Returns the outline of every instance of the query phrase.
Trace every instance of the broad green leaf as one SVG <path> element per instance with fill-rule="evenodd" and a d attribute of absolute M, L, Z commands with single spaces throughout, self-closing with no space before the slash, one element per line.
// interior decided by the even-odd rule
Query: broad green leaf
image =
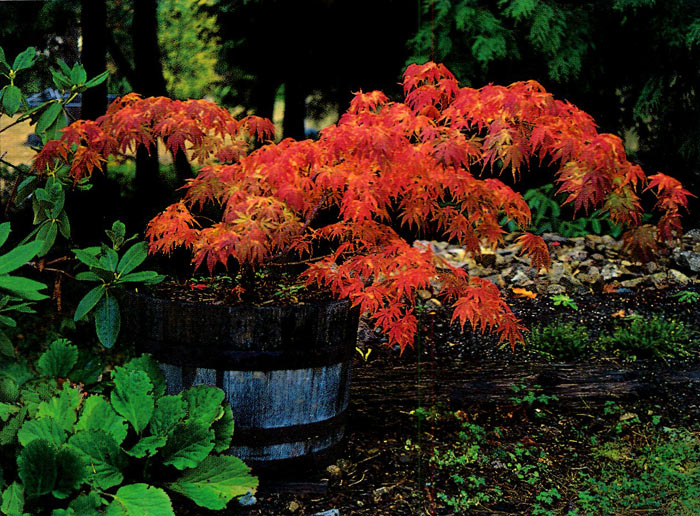
<path fill-rule="evenodd" d="M 100 268 L 100 264 L 95 254 L 88 249 L 73 249 L 72 251 L 76 256 L 77 259 L 89 267 L 93 267 Z"/>
<path fill-rule="evenodd" d="M 148 456 L 153 456 L 161 448 L 165 445 L 167 440 L 165 436 L 147 436 L 138 441 L 130 450 L 124 450 L 127 454 L 136 458 L 142 458 Z"/>
<path fill-rule="evenodd" d="M 121 487 L 114 496 L 113 500 L 107 507 L 105 514 L 107 516 L 176 516 L 173 511 L 171 502 L 166 492 L 158 488 L 141 483 L 139 484 L 133 484 Z"/>
<path fill-rule="evenodd" d="M 97 336 L 100 341 L 106 348 L 110 348 L 115 344 L 119 334 L 121 322 L 120 310 L 115 296 L 106 291 L 105 295 L 96 306 L 95 315 L 95 324 Z"/>
<path fill-rule="evenodd" d="M 4 332 L 0 329 L 0 354 L 9 357 L 14 357 L 14 347 L 11 341 Z"/>
<path fill-rule="evenodd" d="M 7 115 L 12 116 L 17 112 L 20 106 L 21 102 L 21 98 L 22 94 L 19 88 L 13 85 L 7 85 L 4 90 L 4 93 L 2 97 L 2 105 L 4 110 Z"/>
<path fill-rule="evenodd" d="M 0 421 L 5 422 L 9 419 L 9 417 L 15 414 L 19 411 L 19 408 L 14 405 L 8 403 L 0 402 Z"/>
<path fill-rule="evenodd" d="M 74 316 L 74 321 L 77 321 L 81 319 L 91 310 L 95 307 L 95 306 L 106 293 L 106 289 L 104 285 L 98 285 L 92 289 L 83 297 L 79 303 Z"/>
<path fill-rule="evenodd" d="M 36 364 L 38 372 L 44 376 L 60 378 L 67 378 L 71 370 L 77 362 L 78 356 L 78 350 L 77 346 L 73 345 L 66 339 L 57 339 L 51 343 L 48 350 L 41 355 Z"/>
<path fill-rule="evenodd" d="M 25 419 L 26 419 L 28 411 L 26 407 L 22 407 L 16 416 L 9 419 L 9 420 L 5 425 L 0 428 L 0 445 L 16 445 L 17 432 Z"/>
<path fill-rule="evenodd" d="M 248 492 L 255 492 L 258 485 L 258 479 L 250 474 L 250 469 L 241 459 L 231 456 L 210 456 L 205 459 L 194 469 L 187 471 L 176 481 L 167 485 L 170 489 L 191 499 L 198 505 L 213 510 L 219 510 L 224 509 L 226 505 L 232 498 L 244 495 Z"/>
<path fill-rule="evenodd" d="M 79 63 L 75 63 L 71 71 L 70 77 L 73 84 L 83 84 L 86 82 L 87 78 L 86 72 L 83 66 Z"/>
<path fill-rule="evenodd" d="M 70 77 L 71 73 L 71 69 L 62 59 L 58 59 L 58 63 L 61 69 L 62 73 L 66 75 L 66 77 Z"/>
<path fill-rule="evenodd" d="M 21 277 L 2 275 L 4 276 L 0 276 L 0 289 L 5 289 L 17 296 L 27 300 L 36 301 L 48 298 L 48 296 L 37 291 L 47 288 L 44 284 L 27 278 Z"/>
<path fill-rule="evenodd" d="M 9 69 L 9 64 L 6 60 L 5 53 L 1 46 L 0 48 L 0 64 L 5 65 L 3 66 L 7 69 Z"/>
<path fill-rule="evenodd" d="M 25 264 L 35 256 L 40 250 L 42 246 L 42 242 L 33 242 L 28 244 L 18 246 L 0 257 L 0 274 L 10 273 Z"/>
<path fill-rule="evenodd" d="M 124 368 L 131 370 L 140 370 L 146 372 L 148 375 L 150 380 L 154 387 L 154 394 L 157 399 L 164 395 L 166 388 L 166 382 L 162 372 L 157 362 L 152 357 L 150 354 L 142 354 L 141 356 L 133 358 L 124 364 Z"/>
<path fill-rule="evenodd" d="M 7 316 L 0 314 L 0 325 L 2 325 L 10 327 L 16 327 L 16 321 L 15 321 L 11 318 Z"/>
<path fill-rule="evenodd" d="M 57 474 L 56 483 L 52 492 L 55 497 L 61 499 L 66 498 L 79 488 L 83 483 L 87 481 L 87 473 L 83 457 L 83 455 L 74 448 L 70 446 L 63 446 L 58 452 L 56 456 Z"/>
<path fill-rule="evenodd" d="M 26 362 L 8 361 L 4 363 L 0 362 L 0 369 L 4 378 L 0 378 L 0 401 L 6 401 L 11 402 L 16 401 L 19 391 L 19 387 L 28 381 L 34 379 L 35 375 Z M 14 395 L 14 398 L 4 399 L 3 396 L 7 396 L 11 394 Z"/>
<path fill-rule="evenodd" d="M 91 385 L 98 382 L 104 369 L 99 358 L 88 352 L 84 352 L 79 355 L 78 362 L 71 372 L 70 374 L 70 378 L 73 382 L 82 383 L 85 385 Z M 68 320 L 69 324 L 72 321 Z"/>
<path fill-rule="evenodd" d="M 56 448 L 49 443 L 41 439 L 37 439 L 32 441 L 25 447 L 21 451 L 17 459 L 18 468 L 17 473 L 23 485 L 25 497 L 31 499 L 49 493 L 53 490 L 55 484 L 57 471 L 56 464 Z"/>
<path fill-rule="evenodd" d="M 148 253 L 148 246 L 146 242 L 139 242 L 130 247 L 124 254 L 118 264 L 116 271 L 119 274 L 125 275 L 129 273 L 144 262 Z"/>
<path fill-rule="evenodd" d="M 187 402 L 179 395 L 169 395 L 160 397 L 157 401 L 153 416 L 150 423 L 150 432 L 156 435 L 166 435 L 170 433 L 176 425 L 182 421 L 187 414 Z"/>
<path fill-rule="evenodd" d="M 32 194 L 36 186 L 38 179 L 36 176 L 29 176 L 23 180 L 18 187 L 17 192 L 15 203 L 18 205 L 22 202 L 31 194 Z"/>
<path fill-rule="evenodd" d="M 85 470 L 88 476 L 95 485 L 101 489 L 106 489 L 121 484 L 124 478 L 122 472 L 127 464 L 127 458 L 121 450 L 111 435 L 102 430 L 83 430 L 76 433 L 68 439 L 68 444 L 73 447 L 82 455 L 83 461 L 86 465 Z"/>
<path fill-rule="evenodd" d="M 169 436 L 166 446 L 159 451 L 164 465 L 171 465 L 180 470 L 196 467 L 214 449 L 214 431 L 207 428 L 204 424 L 194 421 L 189 420 L 176 425 Z"/>
<path fill-rule="evenodd" d="M 58 232 L 57 222 L 50 220 L 46 220 L 43 225 L 41 230 L 37 234 L 36 240 L 42 242 L 42 246 L 38 254 L 40 257 L 46 255 L 54 245 Z"/>
<path fill-rule="evenodd" d="M 106 400 L 99 396 L 93 395 L 84 400 L 83 407 L 75 427 L 76 431 L 85 430 L 89 431 L 94 430 L 103 430 L 112 436 L 117 444 L 121 445 L 126 437 L 128 430 L 126 420 L 118 415 Z"/>
<path fill-rule="evenodd" d="M 38 134 L 43 132 L 51 126 L 55 121 L 58 116 L 62 111 L 62 106 L 60 102 L 54 101 L 47 107 L 40 117 L 35 127 L 35 132 Z"/>
<path fill-rule="evenodd" d="M 231 442 L 234 430 L 234 419 L 230 405 L 228 403 L 224 405 L 224 410 L 221 418 L 215 421 L 212 427 L 215 434 L 215 443 L 214 452 L 221 453 L 229 449 L 231 445 Z"/>
<path fill-rule="evenodd" d="M 75 279 L 79 281 L 90 281 L 103 282 L 103 279 L 92 271 L 86 271 L 78 273 L 75 277 Z"/>
<path fill-rule="evenodd" d="M 0 512 L 6 515 L 14 516 L 23 513 L 24 503 L 24 490 L 21 484 L 14 482 L 6 488 L 2 494 L 2 504 L 0 507 Z"/>
<path fill-rule="evenodd" d="M 77 412 L 81 402 L 81 395 L 79 390 L 71 386 L 67 381 L 58 394 L 47 401 L 41 402 L 38 407 L 37 418 L 49 417 L 53 418 L 62 428 L 68 432 L 72 431 L 77 418 Z"/>
<path fill-rule="evenodd" d="M 114 388 L 111 394 L 111 403 L 116 412 L 125 418 L 132 426 L 139 435 L 148 424 L 154 411 L 154 398 L 152 392 L 153 386 L 147 374 L 142 371 L 131 371 L 121 367 L 115 367 L 112 373 Z"/>
<path fill-rule="evenodd" d="M 120 221 L 115 221 L 112 225 L 111 229 L 104 231 L 109 238 L 113 245 L 113 249 L 118 249 L 124 242 L 125 237 L 126 233 L 126 228 L 124 224 Z"/>
<path fill-rule="evenodd" d="M 141 282 L 147 284 L 153 284 L 161 282 L 165 277 L 154 271 L 140 271 L 134 273 L 123 275 L 119 280 L 120 283 L 133 282 Z"/>
<path fill-rule="evenodd" d="M 67 215 L 65 211 L 62 211 L 58 216 L 58 226 L 59 230 L 64 238 L 70 239 L 70 223 Z"/>
<path fill-rule="evenodd" d="M 102 247 L 102 253 L 99 259 L 100 268 L 107 270 L 111 272 L 116 272 L 116 268 L 119 261 L 119 259 L 117 251 L 104 245 Z"/>
<path fill-rule="evenodd" d="M 52 79 L 56 87 L 60 90 L 65 90 L 70 88 L 72 84 L 69 78 L 61 72 L 57 70 L 51 70 Z"/>
<path fill-rule="evenodd" d="M 207 428 L 217 419 L 221 417 L 223 409 L 222 404 L 225 397 L 224 391 L 216 387 L 205 385 L 200 385 L 190 388 L 182 393 L 183 398 L 188 402 L 188 420 L 192 420 L 203 423 Z"/>
<path fill-rule="evenodd" d="M 5 222 L 1 224 L 0 225 L 0 248 L 5 243 L 9 235 L 11 230 L 11 226 L 9 222 Z"/>
<path fill-rule="evenodd" d="M 102 501 L 99 495 L 93 491 L 77 496 L 74 500 L 69 503 L 69 508 L 73 510 L 77 515 L 84 516 L 99 516 L 98 509 L 102 506 Z"/>
<path fill-rule="evenodd" d="M 90 88 L 98 85 L 105 81 L 108 77 L 110 72 L 106 71 L 105 71 L 86 82 L 85 85 L 88 88 Z"/>
<path fill-rule="evenodd" d="M 34 47 L 28 47 L 15 58 L 12 68 L 15 72 L 21 70 L 31 67 L 35 59 L 36 55 L 36 51 Z"/>
<path fill-rule="evenodd" d="M 77 516 L 73 509 L 69 508 L 67 509 L 55 509 L 51 512 L 51 516 Z M 56 498 L 61 498 L 61 496 L 57 496 L 55 490 L 53 493 Z"/>
<path fill-rule="evenodd" d="M 67 438 L 66 433 L 56 421 L 53 417 L 44 417 L 39 419 L 32 419 L 25 421 L 19 430 L 17 435 L 19 443 L 23 446 L 27 446 L 31 442 L 36 439 L 42 439 L 58 448 L 65 442 Z"/>
<path fill-rule="evenodd" d="M 61 135 L 60 130 L 65 127 L 66 127 L 67 123 L 65 114 L 62 112 L 56 118 L 53 124 L 47 129 L 45 133 L 41 135 L 42 141 L 44 144 L 51 140 L 59 139 Z"/>

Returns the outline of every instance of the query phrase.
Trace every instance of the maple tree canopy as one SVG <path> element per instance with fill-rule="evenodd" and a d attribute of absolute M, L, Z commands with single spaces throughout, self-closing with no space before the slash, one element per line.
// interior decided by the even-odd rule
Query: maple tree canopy
<path fill-rule="evenodd" d="M 556 100 L 535 81 L 516 82 L 508 86 L 488 85 L 479 89 L 459 87 L 455 78 L 442 64 L 409 65 L 404 75 L 405 102 L 390 102 L 382 92 L 357 93 L 338 123 L 321 131 L 319 140 L 269 142 L 274 131 L 270 121 L 252 116 L 236 120 L 224 109 L 204 100 L 177 101 L 164 98 L 142 98 L 132 93 L 114 102 L 106 114 L 95 122 L 79 120 L 63 130 L 61 139 L 47 143 L 33 164 L 38 173 L 50 173 L 65 162 L 76 181 L 104 164 L 107 158 L 162 139 L 169 150 L 183 150 L 203 166 L 196 177 L 187 181 L 184 197 L 150 221 L 146 233 L 152 252 L 170 253 L 176 246 L 191 249 L 195 268 L 205 264 L 210 269 L 233 260 L 244 266 L 312 258 L 302 275 L 308 283 L 324 286 L 338 297 L 348 298 L 388 334 L 388 345 L 411 346 L 417 325 L 414 313 L 416 290 L 431 288 L 431 279 L 441 285 L 439 296 L 454 307 L 453 320 L 481 331 L 493 331 L 514 347 L 524 329 L 493 284 L 450 265 L 427 248 L 412 246 L 393 229 L 399 226 L 433 231 L 477 254 L 481 245 L 498 246 L 504 232 L 497 221 L 503 213 L 524 231 L 517 241 L 534 268 L 550 266 L 549 250 L 542 238 L 526 231 L 531 215 L 524 198 L 494 176 L 506 170 L 517 180 L 531 158 L 554 164 L 556 182 L 576 211 L 600 207 L 613 221 L 633 228 L 623 236 L 630 252 L 647 259 L 660 242 L 671 242 L 681 234 L 679 207 L 686 207 L 689 194 L 676 179 L 660 173 L 647 177 L 639 166 L 628 161 L 620 137 L 598 133 L 592 117 L 569 103 Z M 640 225 L 642 211 L 638 195 L 649 189 L 655 194 L 661 216 L 656 226 Z M 222 208 L 220 221 L 198 218 L 197 211 L 210 202 Z M 318 224 L 317 214 L 332 207 L 339 214 L 335 220 Z M 268 143 L 250 152 L 252 138 Z M 327 255 L 312 257 L 314 250 L 331 248 Z"/>

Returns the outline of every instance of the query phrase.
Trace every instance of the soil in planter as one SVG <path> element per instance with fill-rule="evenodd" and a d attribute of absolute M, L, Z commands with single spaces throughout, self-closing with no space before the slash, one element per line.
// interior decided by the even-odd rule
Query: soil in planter
<path fill-rule="evenodd" d="M 251 304 L 259 306 L 272 305 L 288 305 L 331 300 L 329 291 L 312 286 L 307 287 L 299 277 L 299 273 L 304 270 L 286 266 L 284 272 L 278 267 L 271 266 L 252 273 L 249 281 L 243 281 L 240 274 L 230 276 L 226 275 L 202 276 L 180 281 L 169 279 L 159 284 L 148 287 L 148 291 L 155 297 L 194 303 L 209 303 L 217 305 L 228 305 Z"/>

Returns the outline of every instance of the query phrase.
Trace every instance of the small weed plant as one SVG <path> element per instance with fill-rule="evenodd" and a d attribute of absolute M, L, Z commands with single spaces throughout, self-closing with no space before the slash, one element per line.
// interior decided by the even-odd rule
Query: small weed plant
<path fill-rule="evenodd" d="M 633 316 L 624 320 L 622 325 L 616 328 L 612 333 L 600 336 L 598 344 L 603 350 L 617 355 L 626 360 L 680 357 L 689 356 L 693 348 L 697 346 L 697 332 L 687 324 L 681 321 L 657 316 L 646 318 L 639 316 Z"/>
<path fill-rule="evenodd" d="M 525 341 L 527 350 L 540 355 L 550 360 L 576 360 L 589 355 L 593 348 L 591 335 L 588 329 L 584 326 L 568 323 L 555 322 L 544 326 L 540 325 L 533 327 L 531 331 L 527 336 Z"/>
<path fill-rule="evenodd" d="M 555 306 L 561 306 L 575 310 L 579 310 L 577 304 L 567 295 L 562 294 L 558 295 L 554 295 L 549 297 L 553 302 Z"/>
<path fill-rule="evenodd" d="M 698 331 L 684 321 L 656 316 L 648 317 L 633 315 L 621 321 L 612 331 L 603 333 L 597 338 L 593 337 L 589 329 L 582 325 L 568 322 L 556 322 L 534 327 L 525 339 L 525 350 L 537 354 L 548 360 L 557 360 L 570 361 L 588 357 L 596 353 L 603 353 L 616 356 L 627 361 L 634 361 L 638 359 L 658 359 L 681 358 L 690 356 L 698 346 Z"/>
<path fill-rule="evenodd" d="M 435 467 L 433 484 L 437 499 L 456 514 L 474 514 L 480 511 L 497 512 L 498 507 L 510 506 L 513 513 L 540 516 L 617 516 L 637 514 L 649 514 L 669 516 L 687 516 L 700 514 L 700 434 L 691 428 L 670 428 L 662 424 L 663 418 L 653 410 L 645 410 L 639 406 L 625 407 L 611 400 L 594 416 L 599 423 L 592 427 L 577 424 L 571 438 L 588 444 L 571 449 L 571 440 L 562 440 L 556 415 L 550 423 L 555 432 L 541 433 L 532 427 L 523 435 L 521 427 L 504 426 L 497 414 L 491 414 L 489 426 L 466 421 L 462 412 L 453 414 L 460 425 L 452 441 L 431 452 L 430 463 Z M 519 393 L 528 391 L 521 403 L 530 404 L 526 398 L 532 389 L 522 388 Z M 533 404 L 539 402 L 534 394 L 530 398 Z"/>
<path fill-rule="evenodd" d="M 700 298 L 700 293 L 693 291 L 683 290 L 671 296 L 675 298 L 681 303 L 696 303 Z"/>

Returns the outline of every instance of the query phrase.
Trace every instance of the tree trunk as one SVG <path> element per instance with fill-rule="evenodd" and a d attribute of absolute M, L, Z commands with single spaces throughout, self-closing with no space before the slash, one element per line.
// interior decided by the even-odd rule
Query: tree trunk
<path fill-rule="evenodd" d="M 306 111 L 305 100 L 306 96 L 306 92 L 302 83 L 294 79 L 286 80 L 285 87 L 285 106 L 283 124 L 283 138 L 291 137 L 298 140 L 305 139 L 304 123 Z"/>
<path fill-rule="evenodd" d="M 157 0 L 134 0 L 134 11 L 132 29 L 132 37 L 134 56 L 135 91 L 145 96 L 167 96 L 167 86 L 164 78 L 158 38 Z M 136 200 L 143 217 L 141 221 L 145 222 L 166 206 L 169 201 L 167 189 L 159 177 L 157 144 L 150 154 L 144 149 L 137 153 L 136 188 Z M 180 182 L 193 175 L 191 167 L 185 154 L 179 151 L 173 156 L 175 171 Z"/>
<path fill-rule="evenodd" d="M 107 178 L 106 164 L 101 172 L 97 171 L 92 175 L 92 190 L 83 193 L 77 192 L 70 194 L 75 197 L 75 201 L 70 203 L 74 237 L 78 241 L 92 239 L 106 229 L 117 216 L 120 196 L 118 186 Z M 106 23 L 106 0 L 81 0 L 80 24 L 82 39 L 81 62 L 86 71 L 89 80 L 106 70 L 107 36 Z M 82 93 L 81 119 L 95 120 L 106 112 L 107 102 L 107 81 Z"/>

